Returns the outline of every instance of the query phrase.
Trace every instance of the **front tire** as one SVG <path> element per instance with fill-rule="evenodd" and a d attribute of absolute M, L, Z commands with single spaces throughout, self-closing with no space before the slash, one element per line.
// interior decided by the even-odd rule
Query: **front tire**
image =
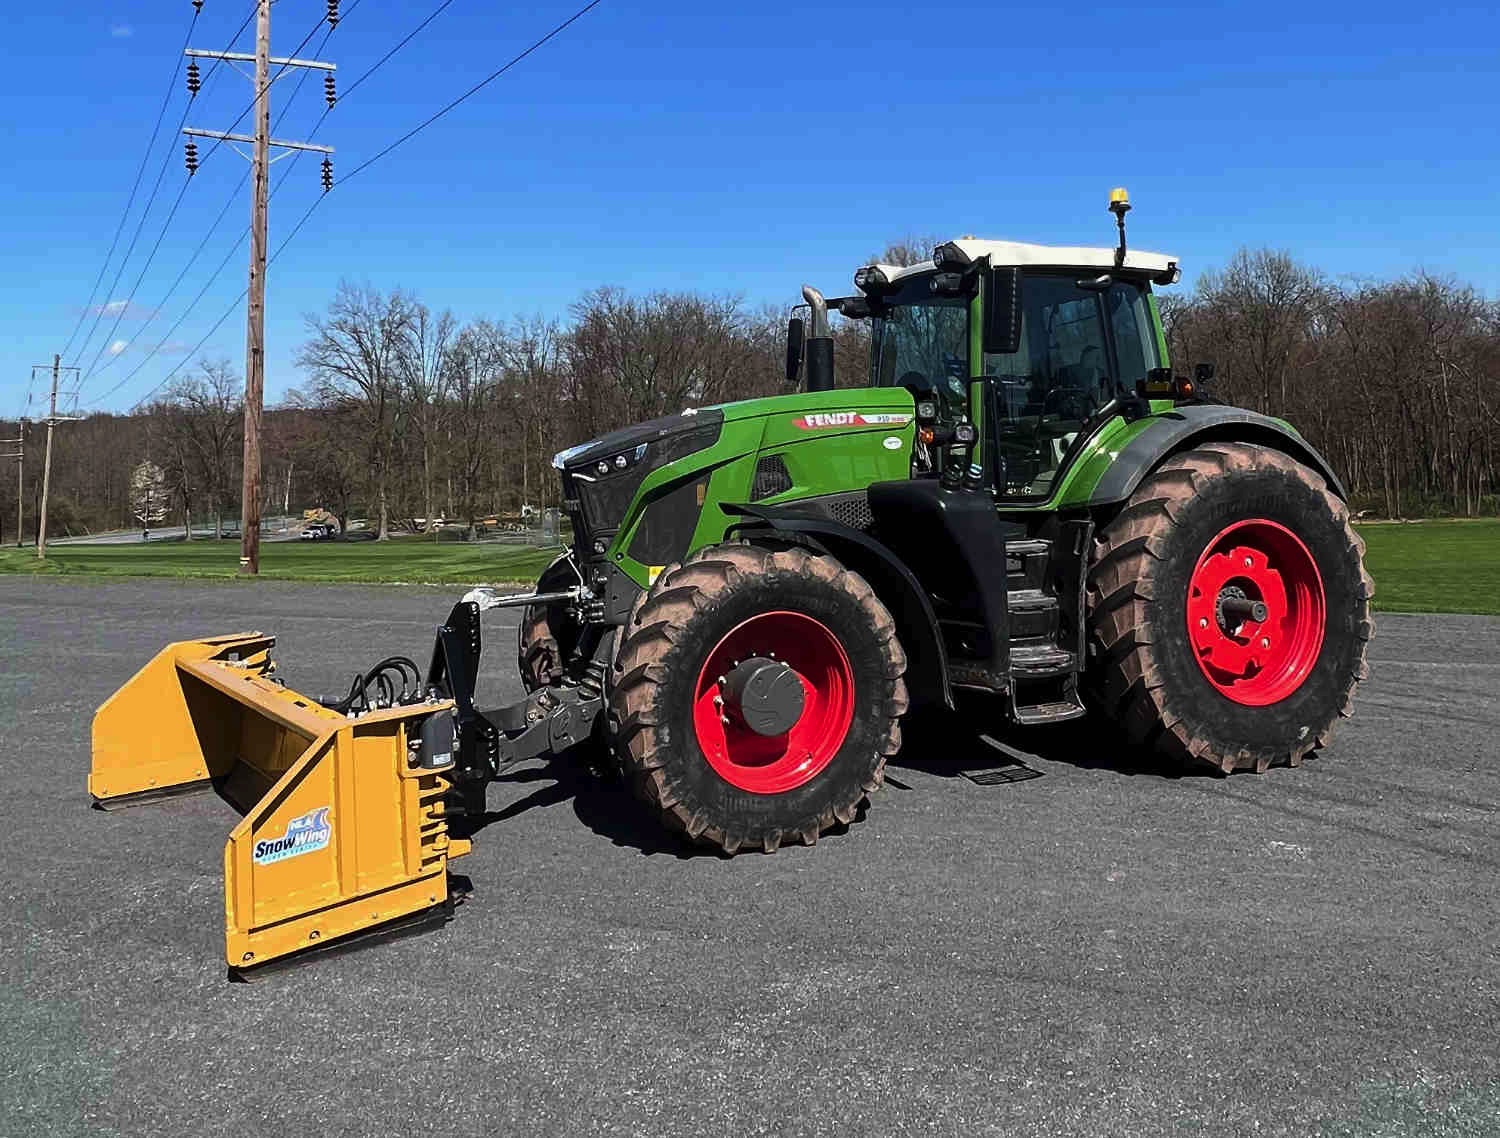
<path fill-rule="evenodd" d="M 905 660 L 891 616 L 864 580 L 831 558 L 796 549 L 773 552 L 745 545 L 720 545 L 701 550 L 681 566 L 663 571 L 630 620 L 616 665 L 610 703 L 611 723 L 621 765 L 637 795 L 661 815 L 666 825 L 730 855 L 746 847 L 771 852 L 792 837 L 810 845 L 827 828 L 853 821 L 862 803 L 881 783 L 886 759 L 900 748 L 899 718 L 906 711 Z M 753 660 L 763 661 L 783 695 L 791 687 L 791 708 L 771 706 L 735 710 L 733 672 Z"/>
<path fill-rule="evenodd" d="M 1349 525 L 1347 509 L 1318 474 L 1282 453 L 1245 443 L 1209 443 L 1168 460 L 1146 480 L 1099 536 L 1089 577 L 1090 620 L 1096 655 L 1092 677 L 1093 704 L 1106 718 L 1121 724 L 1130 740 L 1189 765 L 1204 764 L 1225 773 L 1283 763 L 1296 767 L 1308 753 L 1329 743 L 1339 720 L 1350 713 L 1355 686 L 1368 674 L 1364 652 L 1374 629 L 1368 605 L 1375 587 L 1362 565 L 1363 543 Z"/>
<path fill-rule="evenodd" d="M 563 604 L 554 603 L 547 605 L 531 605 L 523 609 L 518 629 L 517 657 L 519 674 L 524 688 L 529 693 L 561 682 L 567 665 L 578 647 L 582 629 Z M 557 591 L 574 584 L 578 579 L 565 552 L 554 560 L 541 574 L 535 587 L 536 592 Z"/>

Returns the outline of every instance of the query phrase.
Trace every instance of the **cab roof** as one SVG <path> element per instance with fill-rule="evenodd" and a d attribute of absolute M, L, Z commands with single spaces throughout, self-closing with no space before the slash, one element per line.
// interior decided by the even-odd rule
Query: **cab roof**
<path fill-rule="evenodd" d="M 1084 268 L 1115 269 L 1116 249 L 1108 247 L 1053 246 L 1007 241 L 985 240 L 967 236 L 942 243 L 935 252 L 946 264 L 963 265 L 987 258 L 993 267 Z M 1178 257 L 1128 248 L 1123 268 L 1145 273 L 1167 284 L 1178 276 Z M 908 267 L 877 265 L 889 281 L 931 270 L 935 263 L 930 260 Z"/>

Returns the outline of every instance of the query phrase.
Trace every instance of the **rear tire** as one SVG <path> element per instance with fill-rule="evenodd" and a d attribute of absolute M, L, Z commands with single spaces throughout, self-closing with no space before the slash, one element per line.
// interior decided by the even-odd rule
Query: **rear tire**
<path fill-rule="evenodd" d="M 668 826 L 730 855 L 746 847 L 772 852 L 789 838 L 812 844 L 825 829 L 853 821 L 862 803 L 881 784 L 886 758 L 900 748 L 899 718 L 906 711 L 905 660 L 891 616 L 865 581 L 833 559 L 796 549 L 773 552 L 741 544 L 706 547 L 680 566 L 663 571 L 631 618 L 615 668 L 610 701 L 611 725 L 621 765 L 636 794 L 659 814 Z M 718 705 L 725 668 L 748 658 L 772 657 L 796 674 L 805 694 L 790 728 L 775 737 L 756 734 Z"/>
<path fill-rule="evenodd" d="M 1223 773 L 1278 764 L 1298 765 L 1307 754 L 1329 742 L 1340 719 L 1350 714 L 1355 687 L 1367 674 L 1364 652 L 1374 629 L 1368 605 L 1375 586 L 1362 565 L 1363 543 L 1349 525 L 1347 508 L 1316 472 L 1275 450 L 1239 443 L 1209 443 L 1169 459 L 1140 485 L 1125 507 L 1099 534 L 1089 578 L 1090 621 L 1096 655 L 1091 677 L 1091 703 L 1104 717 L 1123 726 L 1129 739 L 1188 765 L 1207 765 Z M 1247 610 L 1257 601 L 1263 606 L 1259 622 Z"/>

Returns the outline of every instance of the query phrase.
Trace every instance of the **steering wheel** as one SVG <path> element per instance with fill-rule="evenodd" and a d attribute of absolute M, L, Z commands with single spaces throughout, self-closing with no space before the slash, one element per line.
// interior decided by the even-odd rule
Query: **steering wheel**
<path fill-rule="evenodd" d="M 1092 412 L 1092 403 L 1087 392 L 1079 388 L 1063 386 L 1054 388 L 1047 392 L 1043 400 L 1043 413 L 1054 412 L 1064 419 L 1086 420 Z"/>

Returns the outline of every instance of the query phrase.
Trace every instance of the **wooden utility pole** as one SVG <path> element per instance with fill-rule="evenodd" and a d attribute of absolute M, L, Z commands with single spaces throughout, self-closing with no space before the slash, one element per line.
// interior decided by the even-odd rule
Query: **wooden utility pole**
<path fill-rule="evenodd" d="M 244 408 L 240 573 L 258 575 L 260 534 L 260 490 L 261 468 L 260 437 L 264 379 L 264 313 L 269 165 L 269 68 L 271 0 L 258 0 L 255 82 L 256 95 L 252 174 L 249 280 L 247 306 L 246 381 Z"/>
<path fill-rule="evenodd" d="M 59 416 L 57 412 L 57 402 L 60 374 L 64 371 L 79 372 L 77 367 L 63 369 L 60 365 L 60 355 L 55 355 L 51 368 L 51 387 L 42 486 L 41 501 L 38 518 L 37 556 L 39 560 L 45 560 L 51 459 L 54 427 L 58 422 L 73 421 L 77 416 Z M 43 368 L 47 365 L 36 365 Z"/>
<path fill-rule="evenodd" d="M 270 138 L 270 85 L 289 68 L 311 68 L 331 73 L 325 80 L 325 96 L 332 107 L 334 64 L 311 60 L 271 58 L 271 0 L 257 0 L 257 34 L 255 55 L 187 49 L 186 56 L 254 63 L 254 132 L 250 135 L 185 128 L 183 134 L 251 145 L 252 178 L 245 376 L 240 574 L 258 575 L 261 514 L 261 456 L 260 433 L 264 393 L 265 348 L 264 342 L 270 149 L 274 147 L 289 150 L 306 150 L 332 155 L 331 147 Z M 190 174 L 197 170 L 196 147 L 188 142 L 188 167 Z M 331 169 L 325 156 L 323 179 L 325 192 L 331 184 Z M 329 3 L 329 23 L 336 23 L 337 4 Z M 278 67 L 274 76 L 270 70 L 272 64 Z"/>

